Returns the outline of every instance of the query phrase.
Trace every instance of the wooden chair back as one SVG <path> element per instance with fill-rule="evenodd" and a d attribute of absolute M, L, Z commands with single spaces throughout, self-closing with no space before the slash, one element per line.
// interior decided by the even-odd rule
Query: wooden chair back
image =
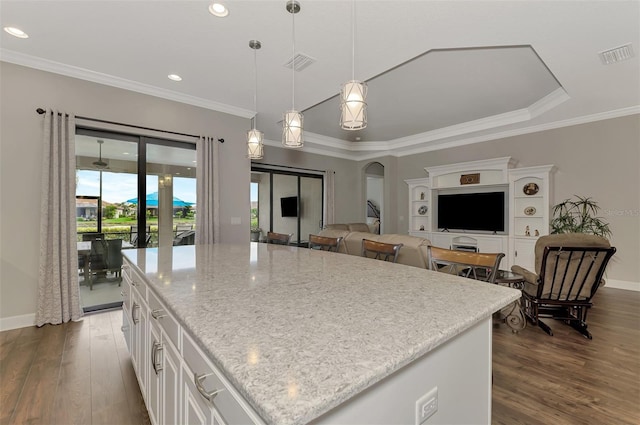
<path fill-rule="evenodd" d="M 338 252 L 340 244 L 342 241 L 343 237 L 335 237 L 322 236 L 310 234 L 309 237 L 308 248 L 312 249 L 316 249 L 329 251 Z"/>
<path fill-rule="evenodd" d="M 361 256 L 370 258 L 379 259 L 396 263 L 400 249 L 403 245 L 402 243 L 394 244 L 375 241 L 367 239 L 362 239 L 362 245 Z"/>
<path fill-rule="evenodd" d="M 267 235 L 267 243 L 272 244 L 289 245 L 291 240 L 292 234 L 287 234 L 272 232 L 268 232 Z"/>
<path fill-rule="evenodd" d="M 494 283 L 499 266 L 502 259 L 505 255 L 504 253 L 484 253 L 456 250 L 452 250 L 430 246 L 427 248 L 429 268 L 432 270 L 444 272 L 478 280 Z"/>

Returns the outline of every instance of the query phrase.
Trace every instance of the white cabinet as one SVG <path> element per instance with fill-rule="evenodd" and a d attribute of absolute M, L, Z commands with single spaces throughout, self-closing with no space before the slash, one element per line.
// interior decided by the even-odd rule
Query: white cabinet
<path fill-rule="evenodd" d="M 156 424 L 179 424 L 180 388 L 180 353 L 169 336 L 165 328 L 169 328 L 169 333 L 174 330 L 177 323 L 171 314 L 167 311 L 154 294 L 150 292 L 149 297 L 150 316 L 149 323 L 150 337 L 148 343 L 150 361 L 148 390 L 149 394 L 147 404 L 152 422 Z M 178 341 L 178 331 L 176 331 L 176 341 Z"/>
<path fill-rule="evenodd" d="M 258 423 L 262 422 L 252 411 L 243 399 L 219 371 L 207 358 L 188 335 L 183 334 L 183 356 L 182 385 L 184 406 L 182 423 L 208 423 L 235 425 Z"/>
<path fill-rule="evenodd" d="M 509 265 L 517 264 L 533 271 L 533 265 L 535 258 L 534 249 L 536 240 L 541 236 L 549 234 L 549 226 L 551 211 L 551 200 L 552 176 L 553 166 L 541 166 L 513 169 L 509 170 L 510 200 L 510 240 Z"/>
<path fill-rule="evenodd" d="M 211 363 L 182 328 L 174 317 L 137 272 L 132 270 L 126 259 L 123 269 L 123 331 L 129 348 L 134 369 L 153 425 L 192 424 L 226 425 L 243 424 L 263 424 L 263 422 L 220 372 Z"/>
<path fill-rule="evenodd" d="M 431 192 L 428 185 L 429 179 L 425 178 L 419 179 L 404 180 L 408 184 L 409 202 L 408 216 L 409 230 L 409 234 L 426 238 L 428 233 L 431 229 Z"/>

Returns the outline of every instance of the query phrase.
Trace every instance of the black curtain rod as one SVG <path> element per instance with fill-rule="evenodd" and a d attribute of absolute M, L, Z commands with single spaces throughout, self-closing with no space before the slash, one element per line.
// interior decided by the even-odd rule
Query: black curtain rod
<path fill-rule="evenodd" d="M 260 162 L 253 162 L 252 160 L 251 165 L 256 167 L 259 168 L 260 166 L 269 167 L 273 167 L 290 169 L 294 170 L 311 171 L 319 173 L 325 173 L 325 171 L 323 170 L 318 170 L 305 168 L 289 166 L 273 164 L 269 164 Z M 335 170 L 334 173 L 335 175 Z"/>
<path fill-rule="evenodd" d="M 197 138 L 201 137 L 198 135 L 194 135 L 190 134 L 171 131 L 164 130 L 160 130 L 152 128 L 135 125 L 105 120 L 94 118 L 80 116 L 76 116 L 76 118 L 90 121 L 108 124 L 119 125 L 144 130 L 155 131 L 170 134 L 189 137 Z M 46 112 L 43 108 L 39 108 L 35 111 L 41 115 Z M 224 138 L 217 138 L 218 142 L 223 143 L 225 142 Z M 61 115 L 60 113 L 57 114 Z"/>

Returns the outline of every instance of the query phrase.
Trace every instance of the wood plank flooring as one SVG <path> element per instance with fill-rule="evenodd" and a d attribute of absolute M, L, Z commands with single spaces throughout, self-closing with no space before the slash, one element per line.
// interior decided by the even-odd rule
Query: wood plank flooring
<path fill-rule="evenodd" d="M 85 316 L 83 321 L 55 326 L 33 327 L 0 332 L 0 424 L 68 424 L 89 425 L 151 424 L 149 420 L 120 327 L 122 323 L 122 311 L 113 311 Z"/>
<path fill-rule="evenodd" d="M 588 321 L 594 340 L 588 341 L 571 328 L 558 321 L 546 320 L 554 332 L 553 338 L 531 324 L 517 335 L 503 325 L 494 329 L 493 346 L 493 425 L 538 424 L 640 424 L 640 293 L 607 288 L 603 288 L 596 296 Z M 121 310 L 86 316 L 82 322 L 0 332 L 0 425 L 9 424 L 150 424 L 121 330 Z"/>
<path fill-rule="evenodd" d="M 535 424 L 617 424 L 640 425 L 640 293 L 604 287 L 596 295 L 593 301 L 594 305 L 587 317 L 588 327 L 594 338 L 589 341 L 570 327 L 559 321 L 548 319 L 543 319 L 552 329 L 554 336 L 549 336 L 538 327 L 530 324 L 516 335 L 504 326 L 494 329 L 493 344 L 493 369 L 494 373 L 492 423 L 496 425 Z"/>

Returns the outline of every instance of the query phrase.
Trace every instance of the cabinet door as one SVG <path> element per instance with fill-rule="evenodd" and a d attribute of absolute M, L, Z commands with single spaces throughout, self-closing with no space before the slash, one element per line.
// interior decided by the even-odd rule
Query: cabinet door
<path fill-rule="evenodd" d="M 162 358 L 163 356 L 161 338 L 161 331 L 152 320 L 149 325 L 149 337 L 148 344 L 149 362 L 150 366 L 148 372 L 147 406 L 152 424 L 162 425 L 164 421 L 161 415 L 161 400 L 162 374 Z"/>
<path fill-rule="evenodd" d="M 163 333 L 162 356 L 162 378 L 161 411 L 162 423 L 169 425 L 180 423 L 180 386 L 181 369 L 180 366 L 180 356 L 168 338 Z"/>
<path fill-rule="evenodd" d="M 518 265 L 532 272 L 535 272 L 535 246 L 536 240 L 530 239 L 524 239 L 516 238 L 514 241 L 514 259 L 513 264 Z"/>
<path fill-rule="evenodd" d="M 182 369 L 181 383 L 183 404 L 182 415 L 182 421 L 179 422 L 186 425 L 213 425 L 215 422 L 215 417 L 212 408 L 205 402 L 195 386 L 193 379 L 193 373 L 185 364 Z"/>
<path fill-rule="evenodd" d="M 146 305 L 139 297 L 137 293 L 133 291 L 134 294 L 132 306 L 132 321 L 134 324 L 132 343 L 133 351 L 132 360 L 136 369 L 141 392 L 146 399 L 147 394 L 148 364 L 149 366 L 147 344 L 148 346 L 148 332 L 147 309 Z"/>
<path fill-rule="evenodd" d="M 123 308 L 122 313 L 123 314 L 121 332 L 122 330 L 126 345 L 129 353 L 131 354 L 131 331 L 130 310 Z"/>

